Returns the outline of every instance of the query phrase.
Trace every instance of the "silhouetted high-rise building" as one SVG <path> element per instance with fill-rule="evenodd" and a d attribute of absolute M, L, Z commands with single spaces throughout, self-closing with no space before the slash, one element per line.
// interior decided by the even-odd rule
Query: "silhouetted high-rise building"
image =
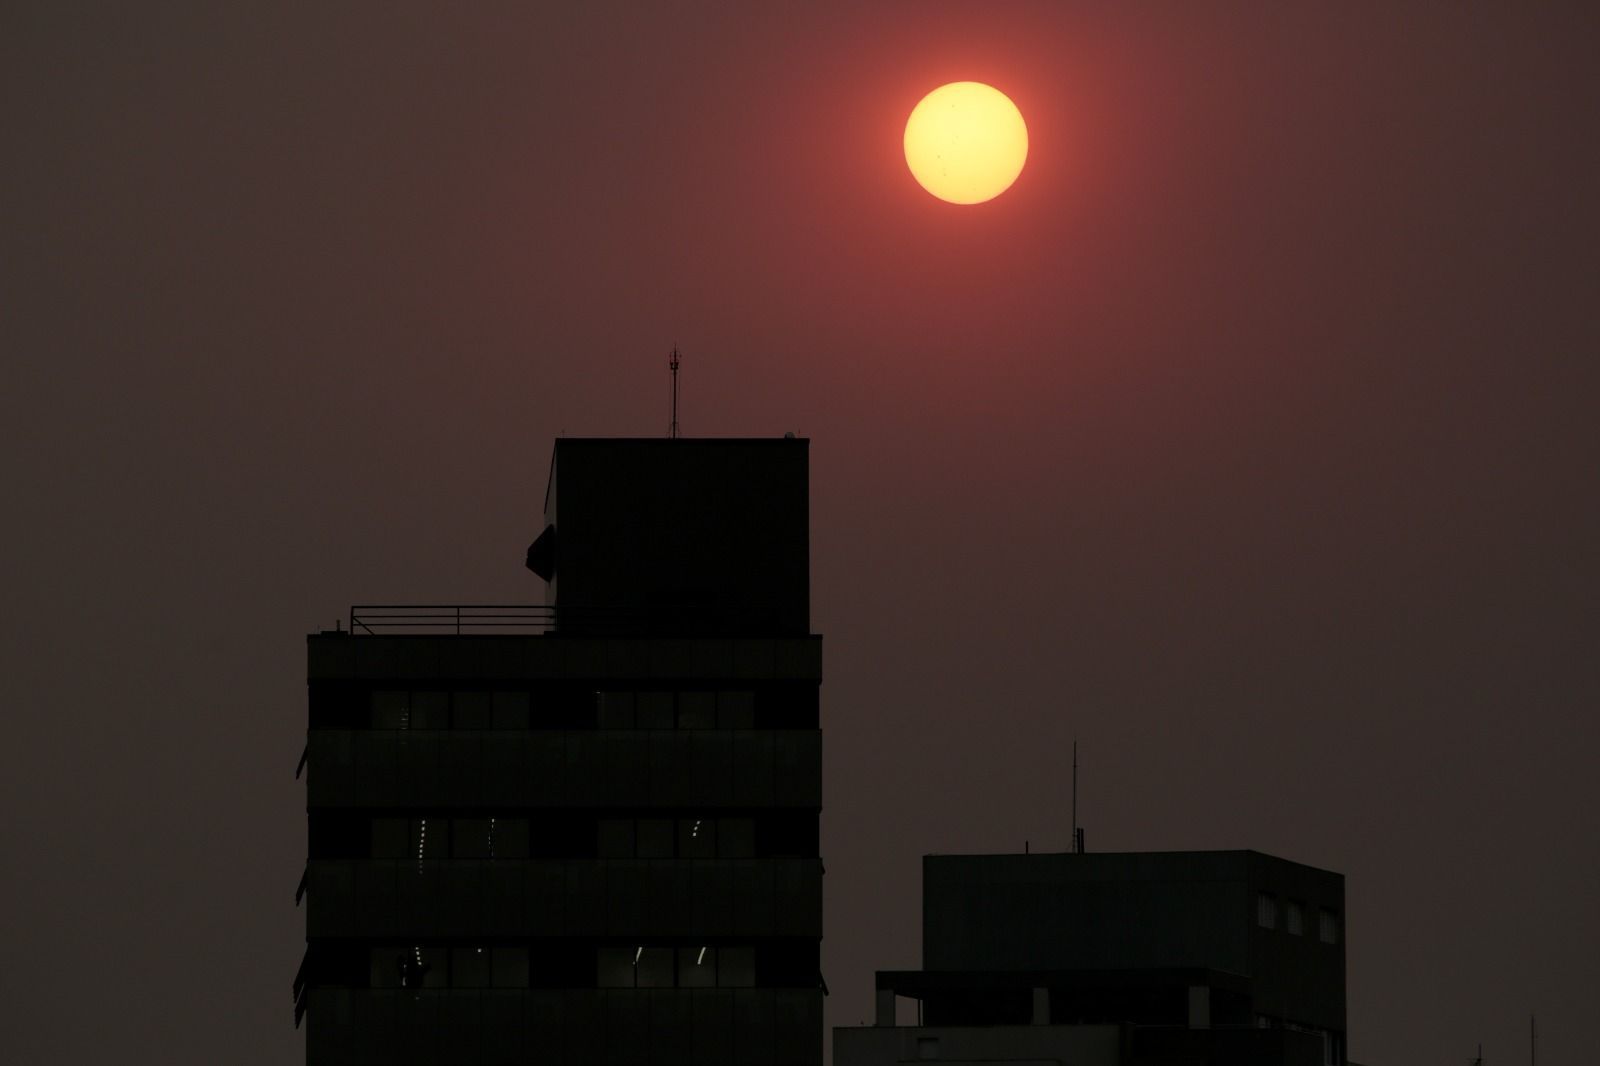
<path fill-rule="evenodd" d="M 880 1066 L 931 1058 L 979 1062 L 1066 1062 L 1085 1066 L 1344 1066 L 1346 1033 L 1343 878 L 1338 874 L 1249 851 L 1205 852 L 928 856 L 923 867 L 923 966 L 920 971 L 881 971 L 876 975 L 876 1025 L 835 1029 L 834 1066 Z M 897 998 L 915 1002 L 915 1023 L 897 1026 Z"/>
<path fill-rule="evenodd" d="M 549 582 L 542 607 L 353 607 L 349 629 L 308 637 L 309 732 L 306 758 L 309 858 L 302 886 L 308 949 L 295 983 L 296 1021 L 306 1021 L 308 1063 L 817 1064 L 821 1062 L 820 637 L 810 634 L 806 440 L 561 440 L 556 445 L 545 502 L 547 527 L 528 551 L 528 566 Z"/>

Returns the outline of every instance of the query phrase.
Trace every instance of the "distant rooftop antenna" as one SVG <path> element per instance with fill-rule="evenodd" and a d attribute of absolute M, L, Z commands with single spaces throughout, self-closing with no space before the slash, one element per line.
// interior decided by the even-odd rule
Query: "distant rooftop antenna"
<path fill-rule="evenodd" d="M 680 353 L 674 344 L 669 356 L 669 364 L 671 376 L 671 415 L 668 435 L 669 439 L 676 439 L 680 436 L 678 413 L 679 383 Z"/>
<path fill-rule="evenodd" d="M 1075 737 L 1073 745 L 1072 785 L 1072 853 L 1081 854 L 1084 850 L 1084 833 L 1078 822 L 1077 798 L 1078 762 L 1077 751 L 1078 745 Z"/>

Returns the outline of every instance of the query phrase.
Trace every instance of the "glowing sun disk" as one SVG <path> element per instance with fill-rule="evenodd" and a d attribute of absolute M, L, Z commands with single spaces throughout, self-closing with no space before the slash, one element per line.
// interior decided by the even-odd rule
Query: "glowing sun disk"
<path fill-rule="evenodd" d="M 1028 151 L 1028 132 L 1021 113 L 1007 96 L 992 87 L 978 82 L 955 82 L 940 87 L 927 94 L 912 111 L 904 129 L 904 152 L 913 177 L 931 194 L 950 203 L 973 204 L 990 200 L 1011 186 L 1022 170 Z"/>

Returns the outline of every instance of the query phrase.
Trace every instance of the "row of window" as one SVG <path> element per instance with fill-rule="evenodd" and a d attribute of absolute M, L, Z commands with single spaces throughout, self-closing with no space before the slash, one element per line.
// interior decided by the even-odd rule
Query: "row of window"
<path fill-rule="evenodd" d="M 603 988 L 744 988 L 756 986 L 755 948 L 744 946 L 657 946 L 633 945 L 595 948 L 595 984 Z M 527 947 L 395 945 L 371 948 L 369 978 L 371 987 L 442 988 L 524 988 L 530 986 L 530 953 Z"/>
<path fill-rule="evenodd" d="M 1296 900 L 1286 900 L 1281 908 L 1283 927 L 1287 933 L 1298 936 L 1305 935 L 1306 905 Z M 1260 927 L 1267 929 L 1279 929 L 1280 908 L 1278 899 L 1270 893 L 1262 892 L 1258 894 L 1257 922 Z M 1323 943 L 1333 944 L 1338 942 L 1338 911 L 1322 906 L 1318 911 L 1318 937 Z"/>
<path fill-rule="evenodd" d="M 369 728 L 395 730 L 525 730 L 530 728 L 534 706 L 532 694 L 525 690 L 381 690 L 370 693 Z M 755 727 L 755 692 L 747 690 L 713 691 L 596 691 L 591 694 L 593 726 L 600 729 L 655 730 L 690 729 L 751 729 Z M 563 710 L 571 710 L 571 695 L 563 699 Z"/>
<path fill-rule="evenodd" d="M 498 817 L 372 818 L 369 855 L 374 858 L 459 859 L 526 859 L 530 857 L 530 819 Z M 750 858 L 756 855 L 755 820 L 749 817 L 697 818 L 601 818 L 596 823 L 593 854 L 601 858 Z"/>

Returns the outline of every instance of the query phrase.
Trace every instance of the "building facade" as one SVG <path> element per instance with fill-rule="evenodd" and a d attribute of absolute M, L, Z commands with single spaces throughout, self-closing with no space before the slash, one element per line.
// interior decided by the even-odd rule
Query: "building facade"
<path fill-rule="evenodd" d="M 308 1063 L 820 1064 L 821 1060 L 820 638 L 809 632 L 807 441 L 799 440 L 560 440 L 545 501 L 546 528 L 529 552 L 529 566 L 548 581 L 547 604 L 531 608 L 354 608 L 350 629 L 308 637 L 309 728 L 306 763 L 309 857 L 302 886 L 308 949 L 295 983 L 296 1021 L 305 1020 Z"/>
<path fill-rule="evenodd" d="M 835 1029 L 835 1066 L 875 1066 L 934 1058 L 979 1062 L 1069 1062 L 1079 1066 L 1128 1066 L 1132 1064 L 1257 1064 L 1261 1066 L 1344 1066 L 1346 1041 L 1343 877 L 1334 873 L 1249 851 L 1209 852 L 928 856 L 923 867 L 923 970 L 877 973 L 875 1026 Z M 897 1025 L 905 1002 L 914 1004 L 914 1025 Z"/>

